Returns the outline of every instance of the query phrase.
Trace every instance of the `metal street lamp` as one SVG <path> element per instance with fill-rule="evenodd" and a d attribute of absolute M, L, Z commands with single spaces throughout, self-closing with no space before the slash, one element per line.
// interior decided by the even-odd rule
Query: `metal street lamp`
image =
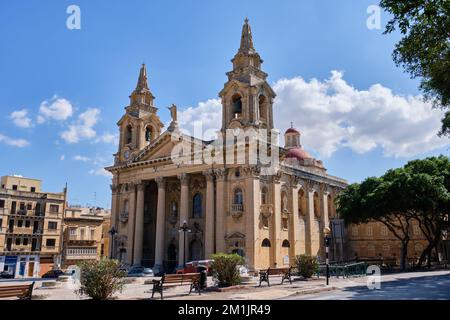
<path fill-rule="evenodd" d="M 331 239 L 330 235 L 331 231 L 329 227 L 325 227 L 323 233 L 324 231 L 324 239 L 326 251 L 326 285 L 329 285 L 329 276 L 330 278 L 329 269 L 329 248 Z"/>
<path fill-rule="evenodd" d="M 111 235 L 111 239 L 110 254 L 110 259 L 114 258 L 113 257 L 114 251 L 115 235 L 116 236 L 118 232 L 115 228 L 114 226 L 107 232 Z"/>
<path fill-rule="evenodd" d="M 183 266 L 185 269 L 186 265 L 186 233 L 190 233 L 191 231 L 191 230 L 187 224 L 187 222 L 185 219 L 182 226 L 180 226 L 179 231 L 180 233 L 183 232 L 184 239 L 183 242 Z"/>

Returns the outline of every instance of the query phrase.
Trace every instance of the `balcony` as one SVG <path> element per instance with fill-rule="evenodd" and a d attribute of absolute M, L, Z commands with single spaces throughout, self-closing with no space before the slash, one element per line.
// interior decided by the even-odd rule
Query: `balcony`
<path fill-rule="evenodd" d="M 244 212 L 244 208 L 243 204 L 232 204 L 231 207 L 231 212 L 230 212 L 232 217 L 236 219 L 238 219 L 242 216 Z"/>
<path fill-rule="evenodd" d="M 271 204 L 262 204 L 260 207 L 260 211 L 264 218 L 270 218 L 273 213 L 273 205 Z"/>
<path fill-rule="evenodd" d="M 29 235 L 33 234 L 33 231 L 31 227 L 28 228 L 24 227 L 15 227 L 11 230 L 12 229 L 8 229 L 7 233 L 20 234 Z"/>
<path fill-rule="evenodd" d="M 67 248 L 65 251 L 65 257 L 68 261 L 69 260 L 96 259 L 98 257 L 97 248 L 95 247 L 77 247 L 75 248 Z"/>

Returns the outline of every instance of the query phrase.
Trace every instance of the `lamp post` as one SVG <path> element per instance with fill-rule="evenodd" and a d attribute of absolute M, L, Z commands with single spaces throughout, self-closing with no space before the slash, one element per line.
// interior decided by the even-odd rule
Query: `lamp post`
<path fill-rule="evenodd" d="M 114 226 L 107 232 L 111 235 L 111 239 L 110 254 L 110 259 L 114 258 L 113 257 L 114 251 L 115 235 L 116 236 L 118 232 L 115 228 Z"/>
<path fill-rule="evenodd" d="M 329 285 L 329 276 L 330 278 L 329 269 L 329 249 L 331 237 L 330 236 L 331 231 L 329 227 L 325 227 L 324 230 L 324 238 L 326 253 L 326 285 Z"/>
<path fill-rule="evenodd" d="M 183 266 L 185 269 L 186 265 L 186 233 L 190 233 L 191 231 L 192 230 L 188 227 L 187 222 L 188 221 L 184 220 L 183 225 L 179 228 L 179 232 L 183 232 L 183 238 L 184 236 L 183 245 Z"/>

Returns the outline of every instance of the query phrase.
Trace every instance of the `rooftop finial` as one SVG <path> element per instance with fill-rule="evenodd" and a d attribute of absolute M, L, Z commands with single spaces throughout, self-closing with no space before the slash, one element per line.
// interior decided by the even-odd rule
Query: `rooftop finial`
<path fill-rule="evenodd" d="M 140 71 L 138 82 L 136 88 L 136 90 L 141 90 L 145 89 L 148 90 L 147 76 L 147 72 L 145 63 L 142 63 L 142 65 Z"/>
<path fill-rule="evenodd" d="M 291 120 L 291 128 L 293 128 L 293 122 Z"/>
<path fill-rule="evenodd" d="M 248 18 L 246 17 L 244 21 L 244 24 L 242 28 L 241 44 L 240 45 L 239 52 L 247 54 L 254 53 L 255 51 L 253 44 L 251 27 L 250 27 Z"/>

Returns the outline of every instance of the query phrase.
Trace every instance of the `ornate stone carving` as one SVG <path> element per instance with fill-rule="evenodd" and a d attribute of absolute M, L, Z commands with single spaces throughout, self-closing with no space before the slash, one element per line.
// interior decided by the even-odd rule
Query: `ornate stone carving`
<path fill-rule="evenodd" d="M 220 168 L 218 169 L 214 169 L 214 174 L 215 174 L 217 179 L 220 180 L 222 180 L 226 179 L 227 173 L 228 173 L 228 169 L 224 168 Z"/>
<path fill-rule="evenodd" d="M 115 184 L 111 184 L 110 187 L 113 194 L 115 194 L 119 192 L 120 192 L 120 185 Z"/>
<path fill-rule="evenodd" d="M 180 181 L 181 185 L 187 186 L 189 184 L 189 180 L 190 176 L 186 173 L 180 173 L 182 174 L 178 174 L 178 178 Z"/>
<path fill-rule="evenodd" d="M 135 183 L 136 186 L 138 191 L 144 191 L 147 184 L 148 183 L 143 181 L 139 181 Z"/>
<path fill-rule="evenodd" d="M 156 184 L 157 182 L 158 189 L 161 188 L 165 188 L 166 184 L 166 179 L 163 177 L 159 177 L 155 178 L 155 180 Z"/>
<path fill-rule="evenodd" d="M 203 178 L 198 177 L 194 177 L 196 178 L 191 179 L 191 189 L 193 192 L 202 190 L 202 189 L 206 188 L 206 184 Z"/>
<path fill-rule="evenodd" d="M 205 176 L 206 180 L 210 182 L 214 180 L 214 175 L 215 177 L 214 170 L 210 169 L 205 171 L 204 171 L 201 173 Z"/>

